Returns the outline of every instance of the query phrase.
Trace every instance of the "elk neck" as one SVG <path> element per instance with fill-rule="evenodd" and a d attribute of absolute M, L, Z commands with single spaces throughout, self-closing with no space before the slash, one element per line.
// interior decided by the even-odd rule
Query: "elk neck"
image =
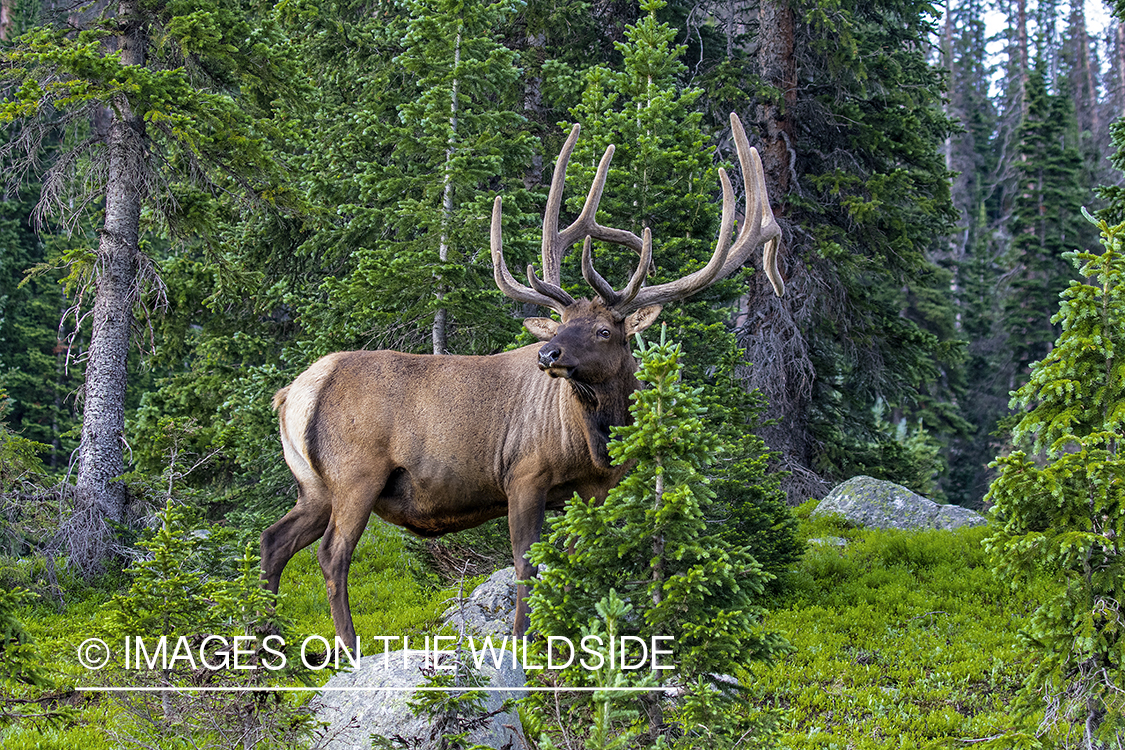
<path fill-rule="evenodd" d="M 607 447 L 612 427 L 631 423 L 632 419 L 629 409 L 629 396 L 641 385 L 635 376 L 635 364 L 628 368 L 623 368 L 611 378 L 596 384 L 586 383 L 573 378 L 565 381 L 566 394 L 565 403 L 568 410 L 581 421 L 585 429 L 587 442 L 593 461 L 599 468 L 608 469 L 611 465 Z"/>

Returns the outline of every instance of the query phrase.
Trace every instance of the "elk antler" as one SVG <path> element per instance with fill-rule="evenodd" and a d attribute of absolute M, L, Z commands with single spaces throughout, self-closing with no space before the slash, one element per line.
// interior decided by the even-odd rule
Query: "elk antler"
<path fill-rule="evenodd" d="M 715 251 L 705 267 L 683 278 L 663 284 L 639 289 L 627 296 L 632 287 L 632 281 L 615 304 L 607 301 L 617 315 L 624 316 L 645 306 L 680 300 L 698 292 L 740 268 L 754 249 L 764 242 L 763 263 L 767 275 L 778 297 L 784 295 L 784 283 L 777 265 L 777 252 L 780 230 L 769 205 L 762 163 L 756 149 L 750 146 L 739 118 L 732 112 L 730 119 L 745 186 L 745 212 L 737 237 L 731 246 L 731 236 L 734 220 L 734 196 L 730 181 L 724 169 L 718 169 L 723 193 L 723 206 L 720 233 Z M 584 268 L 587 263 L 584 252 Z"/>
<path fill-rule="evenodd" d="M 530 288 L 514 280 L 506 266 L 502 252 L 501 223 L 501 197 L 495 198 L 491 229 L 491 246 L 496 284 L 505 294 L 516 301 L 550 307 L 559 311 L 575 302 L 561 287 L 560 268 L 563 255 L 579 237 L 585 235 L 582 260 L 582 275 L 607 306 L 622 318 L 643 307 L 682 299 L 698 292 L 741 267 L 753 249 L 764 242 L 764 268 L 777 296 L 783 296 L 785 286 L 776 263 L 780 229 L 769 206 L 761 160 L 756 150 L 750 146 L 739 118 L 732 112 L 731 124 L 744 179 L 746 197 L 745 212 L 737 237 L 731 245 L 734 222 L 734 193 L 725 169 L 718 169 L 724 198 L 720 234 L 715 251 L 705 267 L 681 279 L 652 287 L 642 288 L 643 279 L 651 261 L 651 231 L 645 227 L 643 240 L 630 231 L 602 226 L 594 220 L 615 147 L 610 144 L 601 160 L 582 211 L 572 224 L 560 233 L 558 225 L 566 167 L 580 132 L 580 125 L 574 126 L 557 160 L 545 211 L 541 259 L 545 278 L 539 279 L 529 263 L 527 272 Z M 629 247 L 641 253 L 640 261 L 627 286 L 618 292 L 592 267 L 591 238 Z"/>
<path fill-rule="evenodd" d="M 497 197 L 494 203 L 491 231 L 491 243 L 495 281 L 504 294 L 517 301 L 550 307 L 560 311 L 575 300 L 561 288 L 561 261 L 566 252 L 579 238 L 586 236 L 629 247 L 642 254 L 641 270 L 634 274 L 638 285 L 648 267 L 651 254 L 651 240 L 649 240 L 649 256 L 644 256 L 645 242 L 630 231 L 599 225 L 595 218 L 614 151 L 614 145 L 608 146 L 601 160 L 581 213 L 568 227 L 560 232 L 558 226 L 566 169 L 580 132 L 580 125 L 575 124 L 557 159 L 544 215 L 541 257 L 544 277 L 540 280 L 529 263 L 527 271 L 530 288 L 518 283 L 510 274 L 503 259 L 501 233 L 501 198 Z M 586 274 L 584 265 L 584 274 L 591 285 L 605 299 L 603 288 L 612 293 L 612 288 L 594 272 L 602 288 Z"/>

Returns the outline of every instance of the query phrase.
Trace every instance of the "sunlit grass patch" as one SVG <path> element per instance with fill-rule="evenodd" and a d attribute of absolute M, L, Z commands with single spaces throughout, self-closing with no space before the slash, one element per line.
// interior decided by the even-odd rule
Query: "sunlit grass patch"
<path fill-rule="evenodd" d="M 1016 634 L 1043 588 L 1037 586 L 1013 592 L 993 576 L 979 544 L 987 531 L 979 528 L 952 532 L 934 531 L 848 530 L 848 546 L 812 545 L 793 577 L 794 588 L 786 605 L 776 605 L 763 626 L 784 633 L 796 650 L 774 665 L 753 667 L 759 706 L 777 709 L 781 722 L 780 748 L 888 748 L 941 747 L 1002 733 L 1017 722 L 1007 709 L 1028 668 L 1029 655 L 1018 643 Z M 837 527 L 810 529 L 816 535 Z"/>

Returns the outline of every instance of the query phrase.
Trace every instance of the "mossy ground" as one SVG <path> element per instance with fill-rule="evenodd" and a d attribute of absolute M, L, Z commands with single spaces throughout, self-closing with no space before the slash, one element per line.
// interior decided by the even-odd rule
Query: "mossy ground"
<path fill-rule="evenodd" d="M 805 524 L 805 533 L 814 539 L 832 536 L 847 538 L 847 545 L 813 544 L 792 576 L 790 592 L 783 601 L 775 602 L 763 626 L 783 633 L 794 647 L 793 653 L 771 665 L 752 668 L 756 708 L 776 712 L 779 722 L 778 747 L 808 749 L 926 748 L 964 746 L 966 741 L 997 736 L 1032 721 L 1013 716 L 1009 707 L 1029 667 L 1030 653 L 1018 643 L 1017 632 L 1038 602 L 1048 582 L 1014 590 L 991 573 L 980 542 L 989 531 L 983 527 L 953 531 L 855 530 L 828 519 Z"/>
<path fill-rule="evenodd" d="M 787 595 L 769 603 L 770 613 L 762 626 L 783 633 L 795 650 L 771 665 L 756 665 L 751 669 L 753 692 L 747 711 L 774 717 L 777 747 L 806 749 L 929 748 L 966 746 L 964 741 L 994 736 L 1035 722 L 1013 716 L 1009 707 L 1032 658 L 1015 635 L 1049 583 L 1013 589 L 992 575 L 980 543 L 987 529 L 909 532 L 852 530 L 829 518 L 810 522 L 803 512 L 806 537 L 844 537 L 847 546 L 813 545 L 791 573 Z M 432 634 L 450 595 L 419 563 L 399 530 L 373 520 L 355 556 L 350 577 L 353 616 L 360 636 Z M 99 624 L 111 595 L 104 587 L 68 601 L 63 612 L 43 600 L 23 614 L 49 667 L 63 685 L 91 684 L 96 677 L 113 675 L 84 671 L 74 656 L 79 642 L 99 633 Z M 107 695 L 82 693 L 63 698 L 79 708 L 77 725 L 53 728 L 24 720 L 0 730 L 0 746 L 6 748 L 115 748 L 133 718 Z M 293 634 L 331 636 L 333 630 L 314 546 L 293 558 L 283 577 L 281 611 L 291 619 Z M 331 673 L 317 672 L 314 680 L 324 682 Z M 180 747 L 171 737 L 166 747 Z"/>

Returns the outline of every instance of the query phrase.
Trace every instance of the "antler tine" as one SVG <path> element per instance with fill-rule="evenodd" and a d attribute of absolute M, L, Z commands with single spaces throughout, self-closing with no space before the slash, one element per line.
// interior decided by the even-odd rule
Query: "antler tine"
<path fill-rule="evenodd" d="M 621 297 L 612 287 L 594 268 L 592 262 L 592 238 L 588 235 L 584 241 L 582 253 L 582 274 L 586 281 L 597 293 L 606 306 L 612 307 L 620 301 Z"/>
<path fill-rule="evenodd" d="M 640 259 L 632 277 L 627 285 L 620 293 L 621 298 L 618 304 L 628 304 L 635 298 L 639 291 L 650 266 L 652 254 L 652 239 L 650 227 L 645 227 L 643 231 L 642 248 Z"/>
<path fill-rule="evenodd" d="M 660 304 L 685 298 L 703 289 L 721 277 L 720 273 L 728 257 L 734 223 L 734 192 L 725 169 L 719 168 L 719 175 L 723 193 L 723 206 L 720 233 L 716 248 L 710 260 L 706 266 L 680 279 L 655 286 L 637 289 L 628 301 L 623 301 L 614 306 L 614 310 L 622 316 L 647 305 Z"/>
<path fill-rule="evenodd" d="M 559 214 L 561 208 L 566 169 L 580 132 L 580 124 L 576 123 L 557 158 L 544 214 L 541 256 L 544 281 L 559 287 L 561 283 L 561 260 L 569 245 L 563 246 L 558 243 L 559 234 L 558 230 Z"/>
<path fill-rule="evenodd" d="M 615 308 L 631 302 L 640 289 L 651 261 L 652 248 L 651 229 L 646 226 L 643 231 L 643 235 L 641 256 L 637 266 L 629 282 L 621 292 L 615 291 L 612 287 L 593 267 L 591 244 L 591 237 L 587 236 L 583 246 L 582 263 L 582 272 L 585 279 L 597 293 L 607 307 Z"/>
<path fill-rule="evenodd" d="M 561 232 L 558 228 L 567 166 L 580 132 L 580 126 L 575 124 L 557 159 L 544 215 L 541 257 L 544 275 L 542 280 L 528 276 L 532 286 L 541 292 L 545 289 L 561 289 L 561 262 L 564 255 L 579 237 L 585 235 L 612 243 L 627 246 L 638 252 L 643 251 L 643 240 L 627 230 L 605 227 L 597 223 L 596 216 L 615 149 L 613 145 L 608 146 L 600 161 L 582 210 L 578 217 Z"/>
<path fill-rule="evenodd" d="M 495 200 L 492 214 L 490 242 L 492 259 L 494 266 L 494 278 L 497 285 L 505 295 L 518 302 L 533 304 L 552 308 L 560 312 L 568 305 L 573 303 L 573 299 L 559 288 L 563 296 L 556 298 L 547 293 L 531 289 L 515 281 L 508 269 L 504 260 L 502 250 L 502 199 L 498 195 Z"/>
<path fill-rule="evenodd" d="M 559 286 L 539 279 L 535 274 L 533 265 L 529 264 L 527 268 L 527 277 L 532 288 L 539 293 L 556 300 L 563 304 L 564 307 L 574 303 L 574 298 Z"/>
<path fill-rule="evenodd" d="M 629 247 L 638 253 L 642 251 L 643 241 L 631 231 L 603 226 L 597 223 L 596 215 L 616 146 L 611 144 L 607 148 L 600 161 L 581 213 L 566 229 L 556 235 L 557 246 L 563 251 L 571 246 L 580 236 L 587 235 L 593 238 Z"/>
<path fill-rule="evenodd" d="M 767 275 L 779 297 L 784 293 L 784 284 L 777 265 L 777 254 L 780 229 L 769 206 L 762 163 L 756 150 L 750 146 L 737 114 L 731 113 L 732 129 L 745 184 L 746 196 L 745 215 L 732 246 L 731 239 L 734 223 L 734 197 L 729 178 L 724 169 L 718 170 L 723 193 L 722 221 L 717 246 L 709 262 L 704 268 L 678 280 L 655 286 L 640 289 L 631 301 L 623 301 L 614 306 L 616 313 L 625 315 L 646 305 L 660 304 L 685 298 L 697 292 L 741 267 L 752 250 L 764 241 L 763 257 Z"/>
<path fill-rule="evenodd" d="M 784 284 L 777 262 L 777 252 L 780 239 L 780 230 L 768 201 L 763 166 L 757 150 L 750 146 L 740 119 L 732 112 L 731 117 L 732 132 L 743 174 L 745 195 L 745 214 L 739 234 L 724 266 L 722 276 L 729 274 L 741 266 L 756 246 L 764 240 L 763 257 L 764 270 L 778 297 L 784 295 Z"/>

